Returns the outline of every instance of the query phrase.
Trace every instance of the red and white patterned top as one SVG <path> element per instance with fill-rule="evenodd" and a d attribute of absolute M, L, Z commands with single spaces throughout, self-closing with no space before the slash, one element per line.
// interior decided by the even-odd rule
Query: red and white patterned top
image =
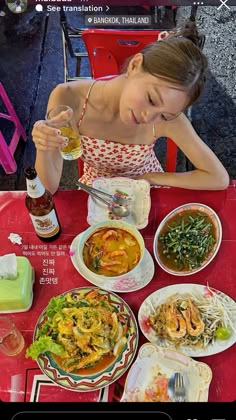
<path fill-rule="evenodd" d="M 154 143 L 150 145 L 140 144 L 123 144 L 114 142 L 110 140 L 103 140 L 81 135 L 83 150 L 81 158 L 84 162 L 84 171 L 80 181 L 86 184 L 91 185 L 94 179 L 98 177 L 111 177 L 122 176 L 131 178 L 137 176 L 150 172 L 163 172 L 161 165 L 157 159 L 154 150 Z M 79 127 L 83 118 L 91 89 L 95 81 L 90 86 L 84 104 L 78 126 Z"/>

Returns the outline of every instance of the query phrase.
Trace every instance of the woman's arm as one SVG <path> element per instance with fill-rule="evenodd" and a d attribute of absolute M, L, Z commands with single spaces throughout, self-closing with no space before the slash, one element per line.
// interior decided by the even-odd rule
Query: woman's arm
<path fill-rule="evenodd" d="M 156 172 L 146 174 L 141 178 L 144 178 L 154 185 L 171 186 L 190 189 L 221 190 L 227 188 L 229 181 L 229 175 L 217 157 L 213 152 L 196 133 L 191 124 L 185 115 L 181 114 L 178 118 L 168 122 L 164 122 L 156 126 L 158 137 L 162 137 L 163 136 L 171 138 L 182 151 L 195 167 L 195 169 L 191 171 L 178 173 L 172 173 L 166 172 L 162 173 Z"/>
<path fill-rule="evenodd" d="M 66 144 L 67 139 L 61 136 L 59 131 L 57 129 L 50 127 L 43 120 L 36 122 L 32 131 L 32 135 L 36 148 L 36 157 L 35 166 L 39 177 L 44 185 L 51 193 L 55 193 L 58 189 L 62 173 L 63 165 L 63 159 L 59 151 L 62 146 Z M 76 89 L 76 84 L 70 84 L 65 83 L 59 85 L 51 92 L 47 107 L 47 112 L 56 105 L 65 104 L 75 109 L 75 102 L 74 98 L 77 95 L 73 93 Z"/>

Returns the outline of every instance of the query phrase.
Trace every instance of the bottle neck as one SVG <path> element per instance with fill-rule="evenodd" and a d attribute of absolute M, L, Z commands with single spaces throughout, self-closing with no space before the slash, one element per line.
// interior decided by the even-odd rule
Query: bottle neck
<path fill-rule="evenodd" d="M 42 184 L 38 176 L 35 179 L 31 180 L 26 178 L 27 191 L 28 195 L 32 198 L 37 198 L 42 196 L 45 192 L 45 188 Z"/>

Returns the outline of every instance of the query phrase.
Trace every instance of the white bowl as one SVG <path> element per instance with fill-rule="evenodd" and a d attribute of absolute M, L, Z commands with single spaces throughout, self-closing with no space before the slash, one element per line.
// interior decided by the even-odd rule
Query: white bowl
<path fill-rule="evenodd" d="M 153 248 L 154 255 L 157 262 L 161 268 L 170 274 L 178 276 L 184 276 L 191 275 L 198 272 L 207 266 L 213 259 L 216 255 L 219 249 L 221 243 L 222 237 L 222 228 L 221 223 L 219 218 L 213 209 L 204 204 L 198 203 L 189 203 L 178 207 L 172 211 L 164 218 L 160 224 L 157 229 L 154 237 Z M 162 232 L 164 227 L 172 218 L 178 214 L 180 215 L 189 210 L 196 210 L 202 213 L 209 217 L 214 228 L 215 232 L 215 237 L 216 241 L 212 249 L 204 261 L 201 262 L 200 266 L 187 270 L 178 271 L 173 268 L 171 268 L 165 263 L 161 257 L 158 249 L 159 237 Z"/>
<path fill-rule="evenodd" d="M 108 281 L 113 282 L 122 279 L 135 272 L 135 271 L 142 261 L 144 256 L 145 249 L 145 245 L 144 240 L 140 232 L 133 226 L 125 222 L 118 220 L 109 220 L 111 221 L 106 221 L 98 223 L 90 227 L 83 232 L 82 233 L 79 242 L 77 251 L 77 255 L 79 262 L 81 265 L 84 273 L 89 277 L 89 275 L 96 279 L 100 280 L 105 278 L 107 282 Z M 122 229 L 126 231 L 136 238 L 139 244 L 141 253 L 139 262 L 137 264 L 133 269 L 123 274 L 115 276 L 110 277 L 95 273 L 88 268 L 85 264 L 83 258 L 83 250 L 86 242 L 91 235 L 97 231 L 103 228 L 110 228 L 112 229 L 117 228 Z"/>

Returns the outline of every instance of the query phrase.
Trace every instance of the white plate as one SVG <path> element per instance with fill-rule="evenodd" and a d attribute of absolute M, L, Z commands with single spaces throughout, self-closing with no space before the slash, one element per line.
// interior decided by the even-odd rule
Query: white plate
<path fill-rule="evenodd" d="M 172 350 L 158 347 L 150 343 L 145 343 L 140 349 L 136 360 L 130 368 L 125 384 L 124 391 L 121 402 L 147 402 L 151 401 L 158 402 L 170 402 L 167 392 L 167 386 L 171 375 L 177 371 L 182 373 L 187 393 L 186 398 L 186 402 L 208 402 L 208 396 L 209 386 L 212 379 L 212 372 L 209 366 L 204 363 L 196 361 L 182 353 Z M 158 385 L 162 387 L 159 389 Z"/>
<path fill-rule="evenodd" d="M 104 277 L 100 280 L 97 279 L 97 276 L 93 276 L 93 272 L 88 276 L 87 272 L 81 264 L 77 254 L 78 244 L 81 233 L 74 238 L 71 244 L 70 249 L 70 253 L 72 262 L 77 271 L 87 280 L 91 283 L 101 288 L 115 292 L 123 293 L 132 292 L 138 290 L 146 286 L 153 278 L 155 269 L 153 260 L 149 252 L 145 249 L 144 257 L 141 263 L 132 272 L 132 274 L 127 274 L 123 279 L 106 280 Z"/>
<path fill-rule="evenodd" d="M 220 220 L 218 216 L 213 209 L 208 206 L 204 204 L 198 203 L 189 203 L 178 207 L 171 211 L 161 222 L 158 227 L 154 237 L 153 247 L 153 251 L 157 262 L 163 270 L 173 275 L 180 276 L 185 276 L 194 274 L 200 271 L 204 268 L 213 260 L 217 253 L 221 244 L 222 238 L 222 228 Z M 161 259 L 158 251 L 158 240 L 159 236 L 163 229 L 167 221 L 168 221 L 176 215 L 184 212 L 190 210 L 196 210 L 209 216 L 213 225 L 215 229 L 215 235 L 216 241 L 212 249 L 206 259 L 202 262 L 200 266 L 192 269 L 193 270 L 178 271 L 173 268 L 169 268 Z"/>
<path fill-rule="evenodd" d="M 124 219 L 127 223 L 134 225 L 137 229 L 141 229 L 147 226 L 151 204 L 150 193 L 150 184 L 145 180 L 135 180 L 123 177 L 105 178 L 100 178 L 94 179 L 93 184 L 94 188 L 113 194 L 118 190 L 120 190 L 128 195 L 130 202 L 129 208 L 131 214 Z M 90 196 L 88 197 L 88 211 L 87 222 L 91 225 L 104 221 L 109 220 L 109 211 L 106 205 Z"/>
<path fill-rule="evenodd" d="M 209 287 L 197 284 L 188 284 L 178 284 L 165 287 L 156 291 L 147 297 L 140 306 L 138 316 L 138 320 L 140 328 L 145 337 L 151 342 L 159 346 L 174 349 L 180 351 L 189 356 L 194 357 L 203 357 L 219 353 L 225 350 L 231 346 L 236 342 L 236 303 L 233 299 L 226 295 L 224 293 L 213 288 L 209 288 L 214 292 L 218 294 L 227 299 L 234 308 L 235 316 L 233 320 L 234 331 L 228 340 L 216 340 L 205 348 L 197 348 L 186 346 L 179 346 L 178 349 L 171 342 L 166 339 L 163 339 L 157 336 L 154 330 L 148 322 L 149 315 L 153 314 L 153 310 L 166 301 L 171 296 L 178 294 L 190 294 L 194 293 L 206 295 Z"/>

